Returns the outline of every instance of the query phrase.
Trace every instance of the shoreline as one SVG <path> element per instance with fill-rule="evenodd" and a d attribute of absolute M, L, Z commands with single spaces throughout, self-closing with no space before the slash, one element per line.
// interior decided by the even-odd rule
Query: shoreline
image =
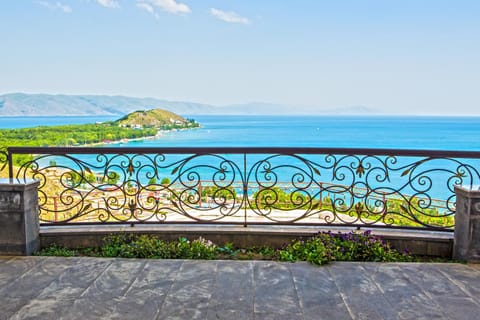
<path fill-rule="evenodd" d="M 79 145 L 81 147 L 89 147 L 100 146 L 117 144 L 128 143 L 136 141 L 140 141 L 152 139 L 153 139 L 160 136 L 158 134 L 154 136 L 149 136 L 137 138 L 133 138 L 127 139 L 127 138 L 119 140 L 110 141 L 106 142 L 106 141 L 101 142 L 91 143 Z"/>
<path fill-rule="evenodd" d="M 156 134 L 152 136 L 148 136 L 137 138 L 126 138 L 119 140 L 105 141 L 93 143 L 83 144 L 77 146 L 84 147 L 91 147 L 98 146 L 113 145 L 117 144 L 128 143 L 137 141 L 152 140 L 162 137 L 165 133 L 167 133 L 179 131 L 192 130 L 201 128 L 203 127 L 199 125 L 198 127 L 188 128 L 173 129 L 167 130 L 158 130 Z"/>

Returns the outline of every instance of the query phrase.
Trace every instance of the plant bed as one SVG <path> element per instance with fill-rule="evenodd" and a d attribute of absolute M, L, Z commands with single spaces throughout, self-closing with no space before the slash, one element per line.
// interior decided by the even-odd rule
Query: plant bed
<path fill-rule="evenodd" d="M 206 260 L 219 259 L 242 260 L 269 260 L 294 262 L 299 261 L 306 261 L 316 265 L 321 265 L 333 261 L 362 261 L 385 262 L 401 262 L 424 261 L 426 260 L 412 255 L 407 252 L 398 252 L 380 238 L 367 231 L 363 233 L 341 233 L 323 232 L 307 239 L 297 239 L 279 248 L 261 247 L 238 248 L 232 243 L 227 243 L 222 246 L 217 245 L 209 240 L 202 238 L 191 240 L 182 237 L 175 241 L 163 241 L 151 235 L 137 235 L 129 234 L 111 235 L 105 238 L 102 246 L 92 248 L 70 249 L 54 245 L 43 249 L 35 254 L 45 256 L 82 256 L 136 258 L 167 259 L 202 259 Z"/>

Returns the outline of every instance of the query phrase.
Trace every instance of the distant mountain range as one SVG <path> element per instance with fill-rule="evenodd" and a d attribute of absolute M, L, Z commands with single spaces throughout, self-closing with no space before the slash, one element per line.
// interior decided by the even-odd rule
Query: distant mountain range
<path fill-rule="evenodd" d="M 261 103 L 251 103 L 219 106 L 190 102 L 171 101 L 152 98 L 138 98 L 122 96 L 90 95 L 61 95 L 39 94 L 12 93 L 0 95 L 0 116 L 80 116 L 103 115 L 124 115 L 139 110 L 146 110 L 159 108 L 183 115 L 215 114 L 222 115 L 260 115 L 327 114 L 355 115 L 362 114 L 378 114 L 379 112 L 373 109 L 361 106 L 355 107 L 324 109 L 277 104 Z"/>

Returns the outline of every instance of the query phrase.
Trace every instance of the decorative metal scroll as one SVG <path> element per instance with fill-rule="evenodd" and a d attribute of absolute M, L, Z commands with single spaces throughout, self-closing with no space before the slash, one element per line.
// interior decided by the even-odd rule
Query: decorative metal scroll
<path fill-rule="evenodd" d="M 41 154 L 22 164 L 16 172 L 17 179 L 34 178 L 40 180 L 39 194 L 40 220 L 47 224 L 80 223 L 205 223 L 342 225 L 451 229 L 454 225 L 455 201 L 454 185 L 480 185 L 480 159 L 465 159 L 431 156 L 404 156 L 345 154 L 304 154 L 290 153 L 288 148 L 274 154 L 246 153 L 227 154 L 200 152 L 190 154 L 142 153 L 141 149 L 132 149 L 131 153 L 114 153 L 115 149 L 99 149 L 98 154 L 80 154 L 78 148 L 75 154 Z"/>
<path fill-rule="evenodd" d="M 0 178 L 8 177 L 7 176 L 7 172 L 6 174 L 5 170 L 8 164 L 8 154 L 6 148 L 7 147 L 4 147 L 0 146 Z"/>

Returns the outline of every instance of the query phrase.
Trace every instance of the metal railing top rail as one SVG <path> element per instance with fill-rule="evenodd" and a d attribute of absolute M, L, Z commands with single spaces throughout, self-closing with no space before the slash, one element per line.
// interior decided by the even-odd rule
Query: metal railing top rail
<path fill-rule="evenodd" d="M 325 154 L 348 155 L 383 156 L 433 157 L 448 158 L 480 158 L 480 151 L 431 150 L 419 149 L 395 149 L 373 148 L 339 148 L 295 147 L 18 147 L 12 146 L 7 148 L 8 154 L 48 154 L 52 155 L 75 154 L 125 154 L 140 153 L 145 154 L 154 153 L 177 154 L 196 154 L 200 155 L 207 154 L 269 154 Z"/>

